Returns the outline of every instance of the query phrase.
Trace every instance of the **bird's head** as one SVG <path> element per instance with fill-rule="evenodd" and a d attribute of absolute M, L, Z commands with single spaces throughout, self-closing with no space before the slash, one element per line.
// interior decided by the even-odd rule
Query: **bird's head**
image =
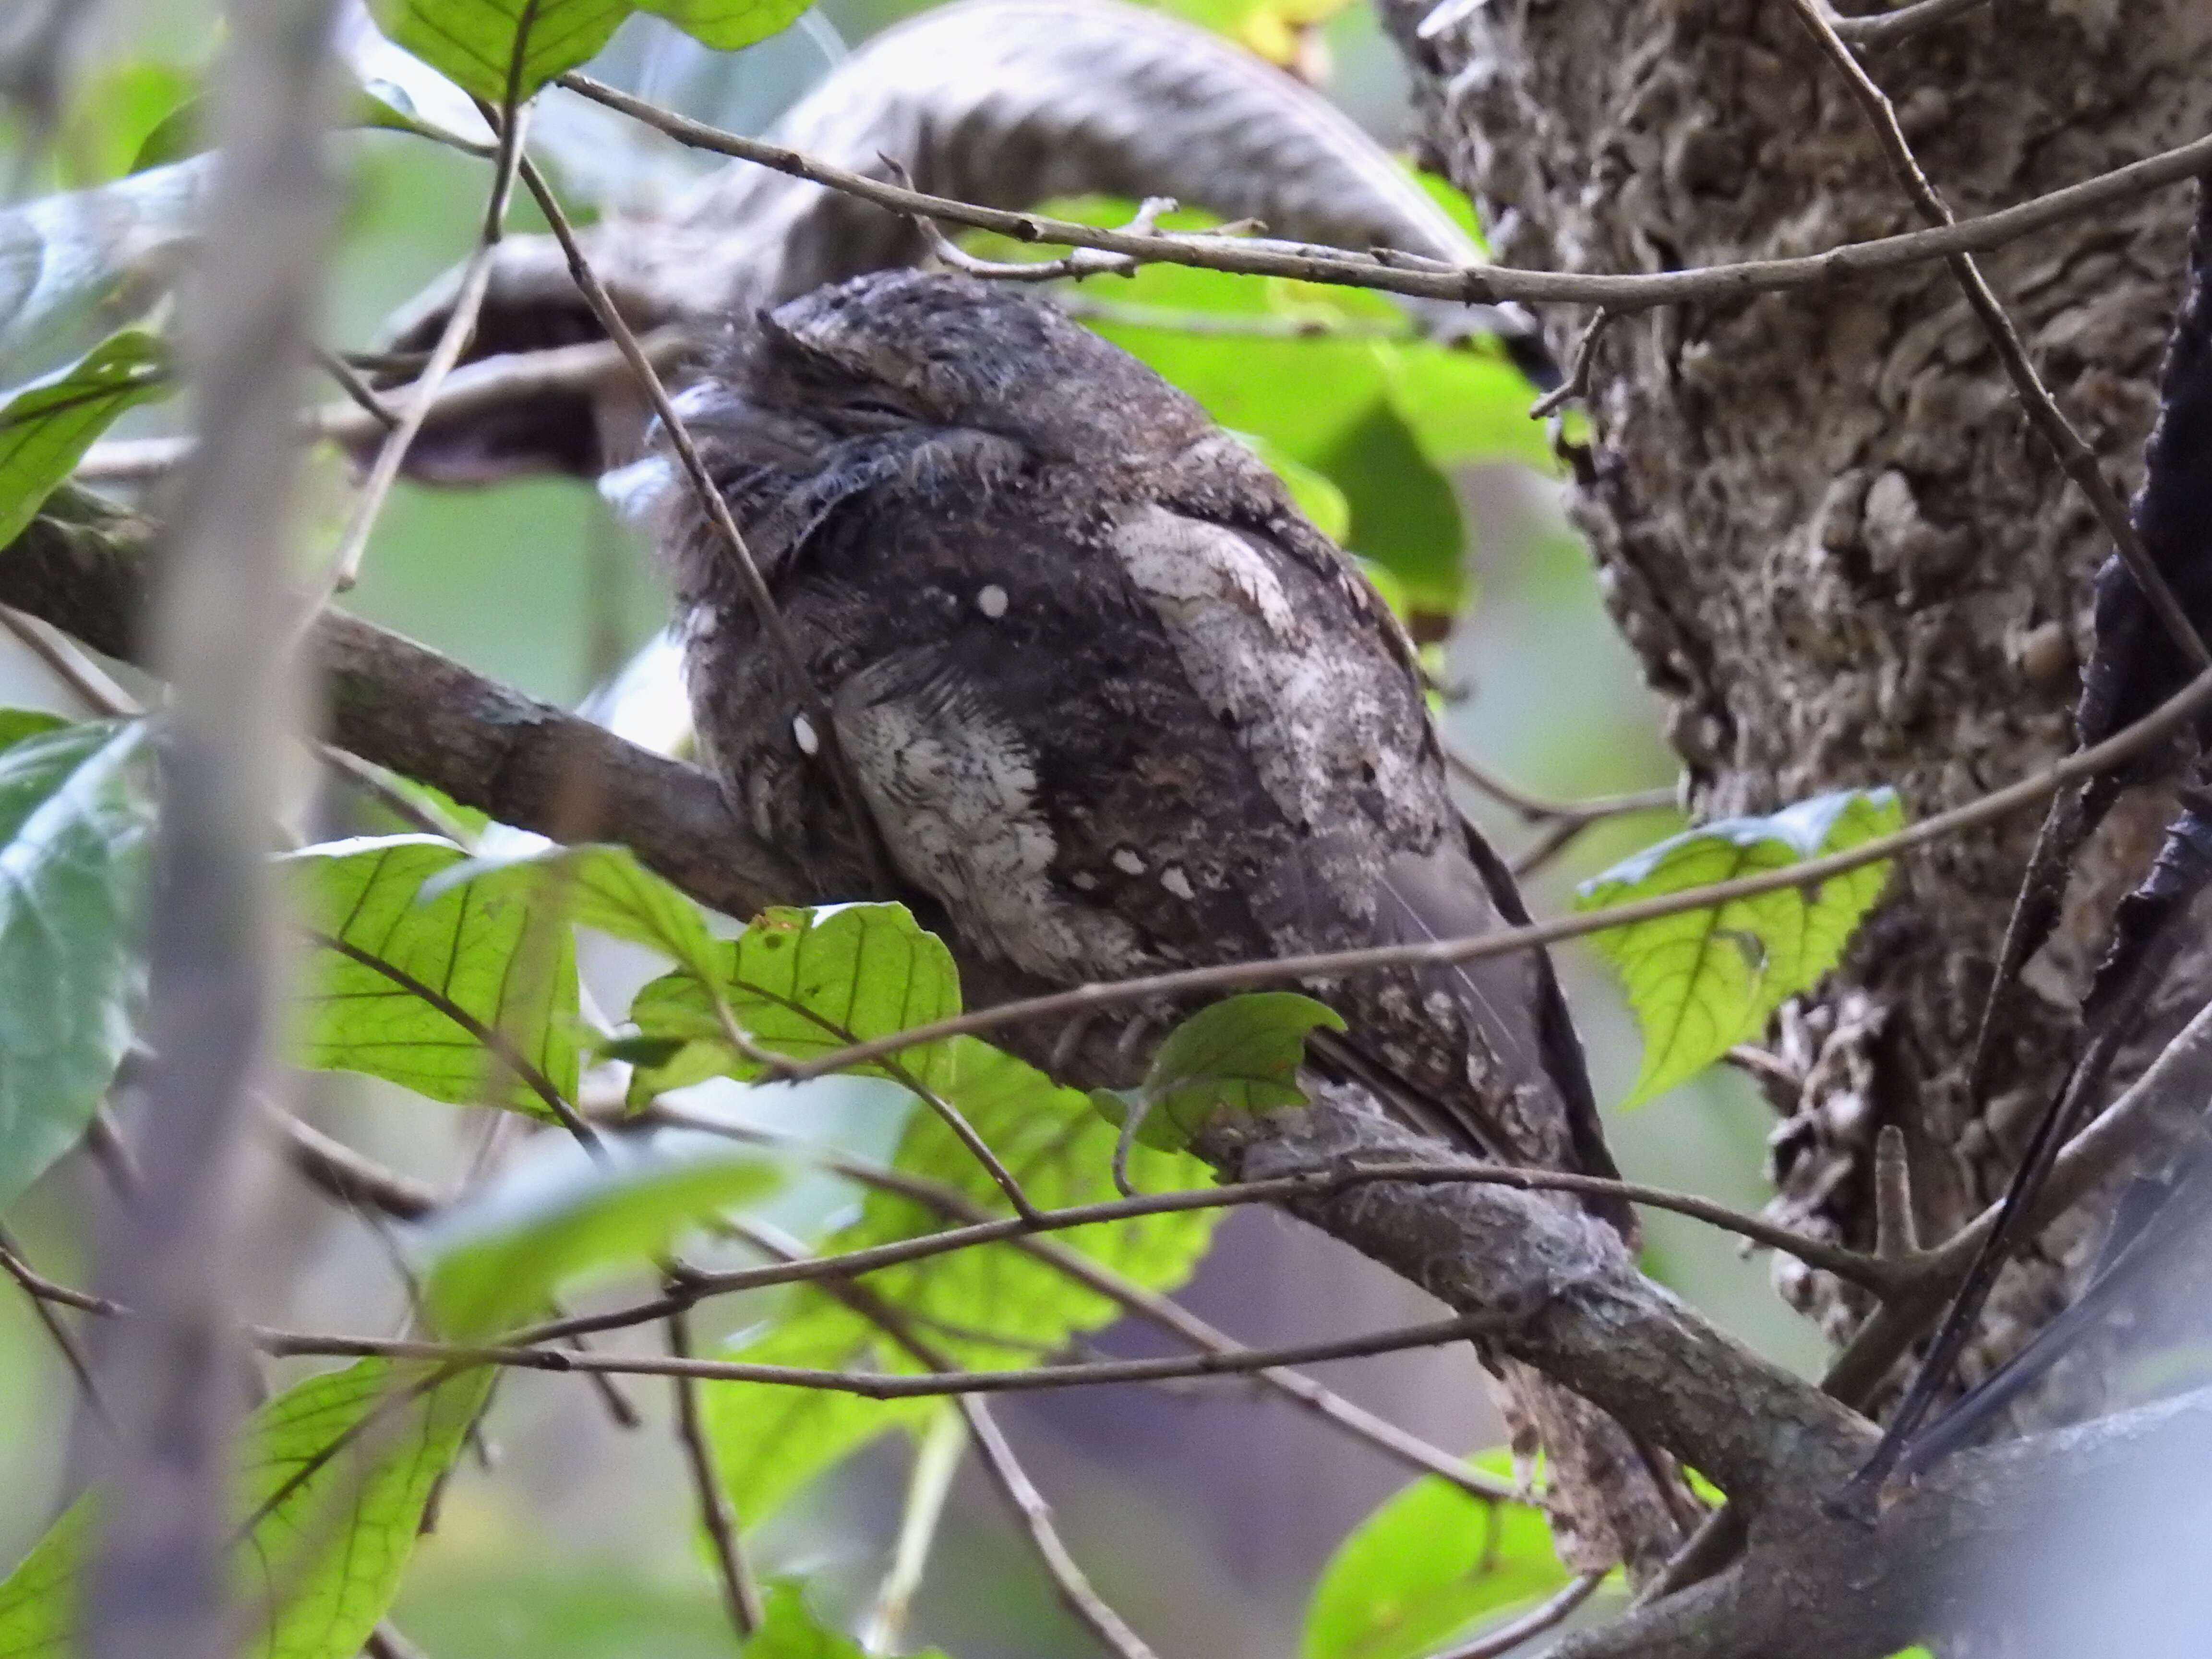
<path fill-rule="evenodd" d="M 811 422 L 835 439 L 932 428 L 978 431 L 1012 441 L 1045 462 L 1172 453 L 1207 430 L 1206 417 L 1195 404 L 1128 355 L 1071 321 L 1056 308 L 1006 287 L 966 276 L 902 270 L 879 272 L 812 291 L 760 316 L 757 331 L 741 344 L 732 389 L 761 413 Z"/>

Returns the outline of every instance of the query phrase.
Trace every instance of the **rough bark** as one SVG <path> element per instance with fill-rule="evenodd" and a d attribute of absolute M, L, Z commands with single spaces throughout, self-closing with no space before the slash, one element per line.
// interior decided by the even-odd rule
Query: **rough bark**
<path fill-rule="evenodd" d="M 2092 574 L 2110 545 L 2025 418 L 1951 276 L 1936 264 L 1863 282 L 1623 318 L 1607 332 L 1592 367 L 1590 450 L 1571 494 L 1615 619 L 1673 710 L 1668 727 L 1701 815 L 1764 811 L 1826 789 L 1889 783 L 1924 815 L 2048 763 L 2068 746 Z M 1415 70 L 1423 143 L 1483 207 L 1501 263 L 1577 270 L 1651 270 L 1815 250 L 1916 223 L 1867 122 L 1784 0 L 1383 1 L 1385 16 Z M 1887 1122 L 1907 1133 L 1923 1237 L 1941 1237 L 2000 1189 L 2018 1138 L 2057 1077 L 2114 901 L 2150 859 L 2167 801 L 2152 791 L 2127 802 L 2084 857 L 2062 931 L 2029 970 L 2028 1012 L 2010 1022 L 1987 1109 L 1970 1115 L 1962 1081 L 1975 1020 L 2034 826 L 2021 821 L 1910 860 L 1840 972 L 1781 1018 L 1775 1045 L 1804 1081 L 1778 1103 L 1777 1206 L 1793 1224 L 1870 1243 L 1872 1140 Z M 1863 55 L 1929 173 L 1961 216 L 1997 208 L 2202 133 L 2212 119 L 2212 11 L 2197 0 L 2002 0 Z M 1984 266 L 2063 408 L 2127 487 L 2136 483 L 2159 354 L 2179 289 L 2191 201 L 2184 187 L 1994 252 Z M 2047 1239 L 2045 1256 L 2008 1273 L 1967 1372 L 1983 1371 L 2050 1314 L 2087 1252 L 2094 1213 Z M 1833 1280 L 1778 1262 L 1783 1291 L 1839 1336 L 1864 1312 Z M 2212 990 L 2202 962 L 2178 971 L 2152 1024 L 2162 1031 Z M 1543 320 L 1562 349 L 1588 319 L 1556 307 Z"/>

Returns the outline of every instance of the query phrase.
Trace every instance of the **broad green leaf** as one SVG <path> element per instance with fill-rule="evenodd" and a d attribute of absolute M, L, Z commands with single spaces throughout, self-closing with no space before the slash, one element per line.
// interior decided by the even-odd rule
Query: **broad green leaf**
<path fill-rule="evenodd" d="M 70 368 L 18 391 L 0 410 L 0 547 L 12 541 L 31 521 L 51 492 L 64 481 L 99 434 L 127 408 L 167 394 L 171 382 L 160 342 L 148 332 L 127 331 L 112 336 Z"/>
<path fill-rule="evenodd" d="M 1011 1244 L 990 1244 L 870 1273 L 867 1289 L 911 1322 L 915 1331 L 964 1368 L 1025 1365 L 1118 1317 L 1118 1305 Z M 1115 1197 L 1109 1170 L 1117 1132 L 1078 1091 L 1056 1087 L 1028 1065 L 969 1037 L 947 1042 L 943 1089 L 1039 1206 L 1057 1206 Z M 705 1389 L 705 1407 L 721 1473 L 748 1523 L 763 1519 L 802 1485 L 884 1431 L 926 1421 L 932 1400 L 877 1402 L 817 1392 L 719 1382 Z M 775 1319 L 738 1350 L 742 1358 L 831 1367 L 869 1365 L 904 1372 L 927 1369 L 866 1321 L 812 1285 L 793 1286 Z M 1121 1274 L 1156 1291 L 1179 1285 L 1203 1253 L 1219 1212 L 1201 1211 L 1094 1225 L 1056 1234 L 1058 1239 Z M 937 1115 L 918 1109 L 910 1118 L 894 1162 L 898 1171 L 953 1189 L 974 1210 L 1007 1214 L 1007 1200 Z M 818 1242 L 820 1253 L 840 1252 L 935 1231 L 954 1223 L 918 1200 L 878 1190 L 869 1193 L 859 1220 Z M 1191 1188 L 1211 1179 L 1194 1158 L 1139 1147 L 1131 1158 L 1130 1176 L 1147 1191 Z"/>
<path fill-rule="evenodd" d="M 764 1050 L 799 1060 L 820 1057 L 860 1039 L 883 1036 L 958 1013 L 957 974 L 942 943 L 920 927 L 902 905 L 860 903 L 820 913 L 781 908 L 766 910 L 736 939 L 713 945 L 713 982 L 743 1032 Z M 641 1037 L 678 1041 L 683 1046 L 662 1064 L 641 1068 L 632 1079 L 631 1104 L 640 1107 L 658 1093 L 720 1074 L 751 1079 L 760 1067 L 729 1044 L 707 983 L 681 969 L 645 987 L 633 1002 L 629 1018 Z M 947 1054 L 943 1045 L 933 1044 L 896 1056 L 892 1065 L 933 1088 L 943 1087 Z M 890 1076 L 893 1069 L 879 1064 L 859 1069 L 862 1075 Z"/>
<path fill-rule="evenodd" d="M 141 902 L 147 884 L 153 809 L 152 759 L 143 724 L 94 722 L 64 726 L 27 711 L 8 711 L 5 748 L 0 748 L 0 1206 L 4 1206 L 81 1136 L 127 1046 L 143 973 L 138 955 Z"/>
<path fill-rule="evenodd" d="M 463 849 L 438 837 L 404 836 L 343 841 L 306 848 L 283 860 L 297 878 L 301 920 L 312 933 L 337 937 L 383 966 L 372 965 L 325 947 L 313 950 L 298 1042 L 300 1064 L 381 1076 L 434 1099 L 462 1104 L 483 1100 L 542 1115 L 551 1115 L 541 1095 L 486 1046 L 479 1032 L 419 993 L 424 987 L 530 1063 L 564 1100 L 574 1100 L 578 1077 L 577 995 L 572 933 L 557 917 L 538 918 L 543 872 L 527 867 L 493 870 L 422 899 L 425 884 L 467 860 Z"/>
<path fill-rule="evenodd" d="M 251 1637 L 245 1650 L 258 1659 L 354 1659 L 395 1595 L 432 1488 L 449 1464 L 491 1386 L 488 1369 L 442 1378 L 432 1367 L 370 1359 L 301 1382 L 264 1405 L 249 1424 L 238 1494 L 248 1534 L 239 1553 L 240 1594 L 248 1604 L 274 1607 L 274 1619 Z M 74 1504 L 0 1587 L 0 1659 L 58 1659 L 70 1644 L 77 1602 L 76 1573 L 98 1501 L 95 1495 Z"/>
<path fill-rule="evenodd" d="M 150 137 L 193 94 L 193 76 L 177 64 L 142 59 L 112 64 L 99 71 L 76 90 L 71 112 L 53 145 L 64 189 L 93 186 L 135 171 L 147 163 L 135 161 Z"/>
<path fill-rule="evenodd" d="M 494 104 L 504 102 L 519 38 L 526 15 L 529 28 L 520 57 L 519 89 L 526 98 L 553 76 L 584 64 L 601 49 L 634 7 L 629 0 L 370 0 L 370 13 L 386 36 L 475 95 Z"/>
<path fill-rule="evenodd" d="M 721 957 L 699 906 L 663 879 L 645 869 L 628 849 L 610 844 L 575 847 L 556 846 L 515 858 L 479 857 L 442 873 L 426 886 L 426 896 L 475 876 L 528 869 L 538 872 L 549 898 L 565 903 L 571 921 L 657 951 L 693 976 L 703 979 L 714 974 Z"/>
<path fill-rule="evenodd" d="M 1642 1103 L 1692 1076 L 1733 1045 L 1755 1037 L 1784 1000 L 1808 989 L 1836 964 L 1854 929 L 1881 894 L 1889 867 L 1881 860 L 1832 878 L 1811 892 L 1792 887 L 1595 933 L 1590 941 L 1620 972 L 1645 1042 L 1643 1068 L 1624 1105 Z M 1731 818 L 1704 825 L 1657 843 L 1583 884 L 1576 907 L 1587 912 L 1760 873 L 1852 848 L 1902 827 L 1905 815 L 1893 791 L 1880 788 L 1831 793 L 1801 802 L 1771 816 Z"/>
<path fill-rule="evenodd" d="M 1571 1575 L 1557 1559 L 1542 1512 L 1527 1504 L 1486 1502 L 1437 1476 L 1413 1481 L 1349 1534 L 1324 1569 L 1309 1602 L 1299 1659 L 1409 1659 L 1432 1651 L 1484 1620 L 1563 1588 Z M 1503 1454 L 1492 1454 L 1477 1464 L 1503 1465 Z"/>
<path fill-rule="evenodd" d="M 647 1263 L 699 1223 L 766 1196 L 778 1182 L 777 1165 L 761 1154 L 717 1143 L 697 1146 L 687 1139 L 678 1146 L 608 1141 L 597 1160 L 567 1145 L 550 1150 L 551 1167 L 526 1166 L 492 1191 L 443 1217 L 428 1243 L 436 1261 L 424 1285 L 427 1305 L 441 1334 L 459 1341 L 487 1337 L 541 1312 L 556 1288 L 609 1269 Z"/>
<path fill-rule="evenodd" d="M 1222 1109 L 1253 1113 L 1305 1103 L 1306 1097 L 1296 1080 L 1308 1036 L 1318 1027 L 1343 1031 L 1344 1019 L 1324 1004 L 1294 992 L 1259 992 L 1231 996 L 1200 1009 L 1173 1029 L 1159 1045 L 1135 1098 L 1148 1112 L 1138 1137 L 1144 1146 L 1180 1151 Z M 1130 1103 L 1121 1091 L 1113 1092 L 1116 1108 Z M 1121 1111 L 1109 1108 L 1109 1115 L 1118 1121 Z"/>
<path fill-rule="evenodd" d="M 809 1609 L 799 1583 L 786 1580 L 770 1584 L 764 1599 L 763 1624 L 744 1647 L 744 1659 L 866 1659 L 865 1650 L 851 1638 L 823 1625 Z M 913 1656 L 913 1659 L 945 1659 L 940 1650 L 933 1648 Z"/>
<path fill-rule="evenodd" d="M 372 15 L 388 38 L 478 97 L 496 104 L 504 100 L 525 21 L 518 86 L 526 98 L 554 76 L 586 63 L 603 47 L 633 9 L 658 14 L 712 48 L 727 51 L 752 44 L 785 27 L 806 9 L 801 0 L 369 0 Z"/>

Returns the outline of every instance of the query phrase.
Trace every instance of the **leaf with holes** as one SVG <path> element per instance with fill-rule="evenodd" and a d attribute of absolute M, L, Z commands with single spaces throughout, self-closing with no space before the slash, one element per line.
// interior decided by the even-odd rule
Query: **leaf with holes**
<path fill-rule="evenodd" d="M 1558 1559 L 1543 1515 L 1531 1505 L 1486 1502 L 1437 1476 L 1414 1480 L 1369 1516 L 1345 1539 L 1325 1567 L 1309 1601 L 1299 1659 L 1414 1659 L 1453 1641 L 1485 1619 L 1563 1589 L 1571 1576 Z M 1472 1462 L 1495 1473 L 1505 1473 L 1506 1455 L 1494 1452 Z"/>
<path fill-rule="evenodd" d="M 1121 1316 L 1117 1301 L 1019 1246 L 1002 1242 L 884 1269 L 867 1275 L 866 1288 L 952 1364 L 977 1369 L 1027 1365 Z M 1041 1207 L 1089 1203 L 1115 1197 L 1109 1169 L 1117 1133 L 1078 1091 L 1059 1088 L 1027 1064 L 970 1037 L 946 1042 L 941 1088 Z M 883 1401 L 742 1383 L 714 1383 L 704 1395 L 718 1465 L 748 1523 L 761 1521 L 801 1486 L 869 1441 L 895 1427 L 919 1428 L 937 1401 Z M 919 1110 L 910 1117 L 894 1166 L 943 1200 L 878 1189 L 867 1194 L 860 1218 L 818 1243 L 821 1254 L 867 1248 L 1011 1212 L 1004 1194 L 939 1117 Z M 745 1360 L 915 1372 L 929 1369 L 866 1318 L 811 1285 L 791 1286 L 776 1316 L 738 1347 Z M 1136 1218 L 1056 1233 L 1045 1251 L 1073 1250 L 1097 1266 L 1157 1291 L 1182 1284 L 1204 1252 L 1219 1213 L 1210 1210 Z M 1131 1158 L 1130 1176 L 1147 1191 L 1194 1188 L 1211 1179 L 1194 1158 L 1139 1146 Z"/>
<path fill-rule="evenodd" d="M 542 903 L 544 872 L 526 866 L 489 871 L 424 897 L 425 884 L 467 860 L 465 850 L 436 836 L 402 836 L 328 842 L 287 856 L 283 861 L 296 878 L 300 916 L 314 945 L 298 1036 L 300 1063 L 383 1077 L 436 1100 L 461 1103 L 486 1101 L 541 1115 L 555 1115 L 544 1091 L 572 1103 L 579 1074 L 578 1006 L 573 935 L 563 920 Z"/>
<path fill-rule="evenodd" d="M 1737 1043 L 1754 1038 L 1783 1001 L 1811 988 L 1835 965 L 1855 928 L 1881 893 L 1889 864 L 1881 860 L 1831 878 L 1810 892 L 1794 887 L 1600 932 L 1590 941 L 1620 972 L 1645 1042 L 1642 1071 L 1625 1104 L 1638 1104 L 1688 1079 Z M 1587 912 L 1784 868 L 1797 862 L 1846 851 L 1902 828 L 1905 816 L 1893 790 L 1880 788 L 1824 793 L 1768 817 L 1730 818 L 1700 826 L 1645 849 L 1581 886 L 1576 907 Z"/>
<path fill-rule="evenodd" d="M 715 1006 L 716 991 L 743 1033 L 761 1049 L 799 1061 L 818 1058 L 860 1040 L 879 1037 L 950 1017 L 960 1012 L 957 975 L 947 950 L 899 904 L 854 904 L 817 912 L 776 908 L 765 911 L 736 939 L 714 945 L 712 982 L 681 969 L 647 985 L 633 1001 L 629 1016 L 637 1036 L 680 1043 L 663 1063 L 641 1067 L 633 1079 L 629 1102 L 641 1107 L 656 1094 L 716 1075 L 757 1078 L 761 1066 L 731 1045 Z M 882 1078 L 900 1070 L 933 1088 L 942 1088 L 945 1046 L 933 1043 L 857 1071 Z"/>
<path fill-rule="evenodd" d="M 72 367 L 20 390 L 0 410 L 0 546 L 13 541 L 33 519 L 49 495 L 65 479 L 95 439 L 126 409 L 167 394 L 172 384 L 165 355 L 156 337 L 137 330 L 112 335 Z"/>
<path fill-rule="evenodd" d="M 143 723 L 91 722 L 66 726 L 30 711 L 6 711 L 0 722 L 0 1206 L 8 1204 L 82 1135 L 131 1039 L 132 1018 L 143 990 L 139 911 L 147 884 L 154 807 L 152 755 Z"/>

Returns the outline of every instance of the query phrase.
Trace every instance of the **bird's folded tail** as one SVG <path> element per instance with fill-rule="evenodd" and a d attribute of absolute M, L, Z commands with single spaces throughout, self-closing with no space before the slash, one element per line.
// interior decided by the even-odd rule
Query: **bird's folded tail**
<path fill-rule="evenodd" d="M 1693 1532 L 1700 1509 L 1672 1459 L 1643 1443 L 1605 1412 L 1523 1364 L 1508 1359 L 1498 1363 L 1497 1395 L 1509 1427 L 1516 1469 L 1525 1468 L 1540 1449 L 1546 1458 L 1545 1492 L 1550 1527 L 1560 1560 L 1575 1572 L 1594 1571 L 1623 1565 L 1632 1583 L 1641 1584 L 1657 1574 Z"/>

